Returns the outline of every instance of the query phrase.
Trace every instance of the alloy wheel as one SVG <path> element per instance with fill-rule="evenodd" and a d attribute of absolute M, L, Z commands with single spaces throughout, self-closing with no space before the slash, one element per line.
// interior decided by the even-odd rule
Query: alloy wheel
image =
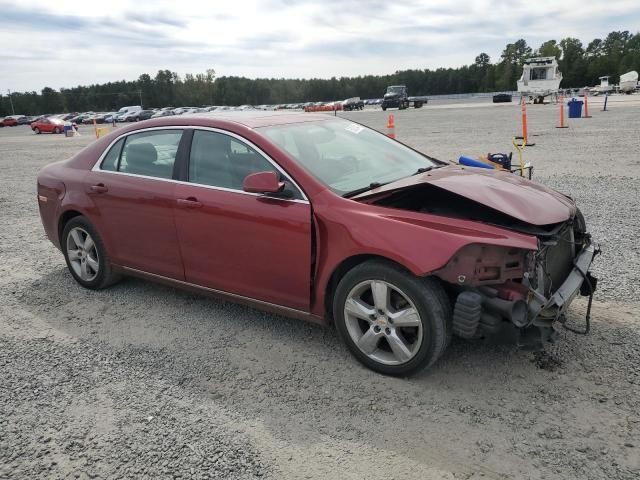
<path fill-rule="evenodd" d="M 423 327 L 419 312 L 406 294 L 397 287 L 387 282 L 380 280 L 368 280 L 358 284 L 352 288 L 347 297 L 344 307 L 344 316 L 347 330 L 356 347 L 374 361 L 387 365 L 399 365 L 410 361 L 418 352 L 423 340 Z"/>
<path fill-rule="evenodd" d="M 75 227 L 69 231 L 66 243 L 66 251 L 70 265 L 74 272 L 81 280 L 89 282 L 95 279 L 98 274 L 99 268 L 99 260 L 97 248 L 93 239 L 87 231 L 79 227 Z"/>

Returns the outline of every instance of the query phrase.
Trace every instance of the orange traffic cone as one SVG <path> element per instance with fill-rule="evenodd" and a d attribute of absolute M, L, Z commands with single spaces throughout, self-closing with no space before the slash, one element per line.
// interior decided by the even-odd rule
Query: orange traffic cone
<path fill-rule="evenodd" d="M 393 139 L 395 139 L 395 122 L 394 115 L 389 113 L 387 125 L 387 129 L 388 131 L 387 136 Z"/>

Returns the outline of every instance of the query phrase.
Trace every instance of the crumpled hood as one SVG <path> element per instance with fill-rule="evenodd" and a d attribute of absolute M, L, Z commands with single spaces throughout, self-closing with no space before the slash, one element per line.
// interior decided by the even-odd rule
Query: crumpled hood
<path fill-rule="evenodd" d="M 535 182 L 523 178 L 516 174 L 500 171 L 470 167 L 455 166 L 451 165 L 435 169 L 428 172 L 402 179 L 363 193 L 352 198 L 359 200 L 417 186 L 421 184 L 429 184 L 469 199 L 503 213 L 523 222 L 538 226 L 559 223 L 567 220 L 575 214 L 576 207 L 573 201 L 560 193 Z"/>

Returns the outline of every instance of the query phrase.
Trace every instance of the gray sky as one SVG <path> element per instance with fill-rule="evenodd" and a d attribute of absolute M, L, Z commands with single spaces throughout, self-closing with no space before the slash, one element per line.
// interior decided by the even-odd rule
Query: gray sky
<path fill-rule="evenodd" d="M 452 67 L 472 63 L 478 52 L 487 52 L 495 62 L 505 44 L 524 37 L 534 49 L 547 39 L 574 36 L 586 43 L 613 30 L 629 30 L 635 33 L 640 27 L 640 9 L 637 0 L 580 1 L 576 0 L 515 0 L 438 2 L 394 0 L 315 0 L 157 1 L 149 2 L 121 0 L 94 1 L 39 1 L 20 2 L 0 0 L 0 90 L 27 91 L 49 86 L 56 88 L 136 78 L 142 73 L 154 74 L 159 69 L 169 69 L 180 74 L 202 72 L 213 67 L 219 76 L 238 75 L 252 77 L 322 77 L 392 73 L 398 69 Z"/>

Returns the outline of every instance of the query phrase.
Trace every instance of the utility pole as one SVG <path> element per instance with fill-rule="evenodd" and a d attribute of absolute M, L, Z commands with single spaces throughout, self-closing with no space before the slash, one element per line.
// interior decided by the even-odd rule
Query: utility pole
<path fill-rule="evenodd" d="M 9 88 L 8 90 L 8 94 L 10 102 L 12 113 L 12 115 L 15 115 L 15 112 L 14 107 L 12 101 L 11 92 Z"/>

